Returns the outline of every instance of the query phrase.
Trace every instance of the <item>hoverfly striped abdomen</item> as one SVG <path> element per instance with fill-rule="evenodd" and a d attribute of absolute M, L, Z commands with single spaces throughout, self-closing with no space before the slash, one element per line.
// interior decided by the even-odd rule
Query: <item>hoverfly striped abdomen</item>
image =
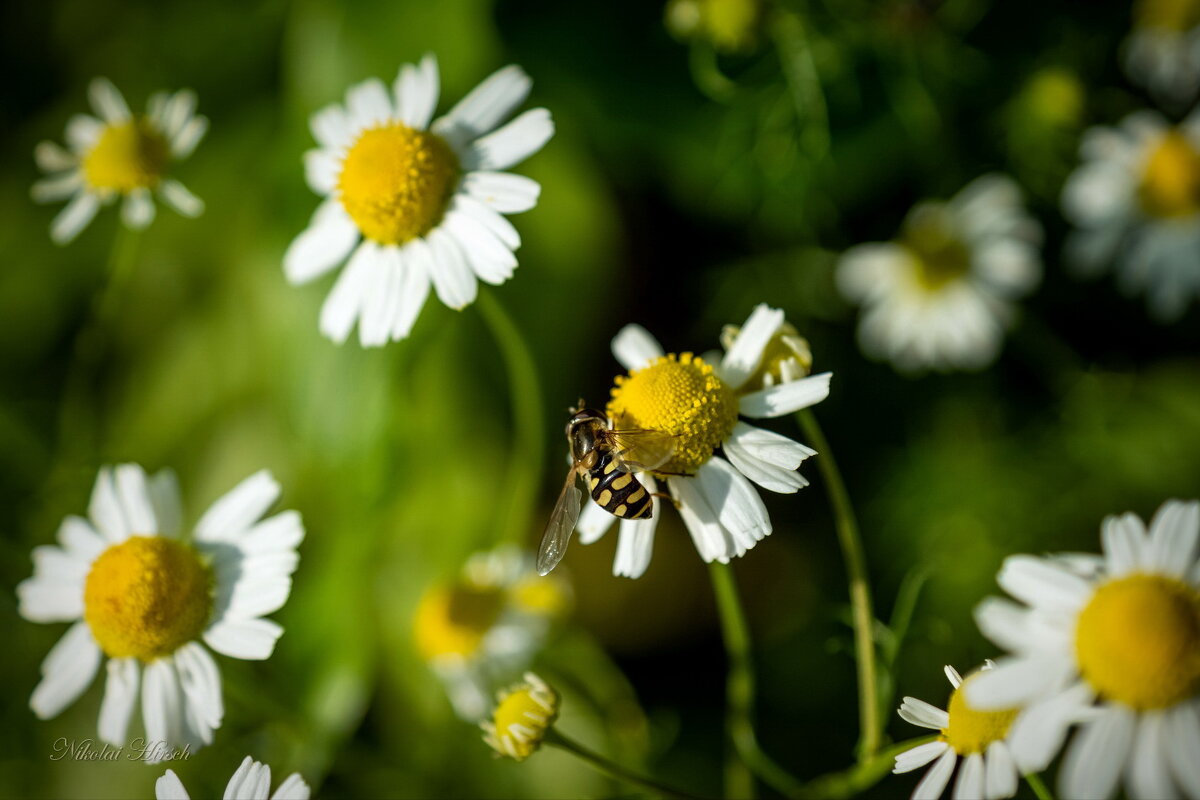
<path fill-rule="evenodd" d="M 651 496 L 644 486 L 630 473 L 619 470 L 612 450 L 606 449 L 599 453 L 599 459 L 588 473 L 588 485 L 593 499 L 605 510 L 622 519 L 649 519 L 652 514 Z"/>

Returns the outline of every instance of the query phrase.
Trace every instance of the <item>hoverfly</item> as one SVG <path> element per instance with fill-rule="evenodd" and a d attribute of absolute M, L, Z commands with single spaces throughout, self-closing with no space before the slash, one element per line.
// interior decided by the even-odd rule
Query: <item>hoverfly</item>
<path fill-rule="evenodd" d="M 675 450 L 675 435 L 651 429 L 612 430 L 605 414 L 594 409 L 574 410 L 565 432 L 571 447 L 572 465 L 542 538 L 536 565 L 540 575 L 547 575 L 563 558 L 580 513 L 581 493 L 575 485 L 576 477 L 584 478 L 594 500 L 604 509 L 622 519 L 650 519 L 653 510 L 650 494 L 632 473 L 657 469 L 670 460 Z"/>

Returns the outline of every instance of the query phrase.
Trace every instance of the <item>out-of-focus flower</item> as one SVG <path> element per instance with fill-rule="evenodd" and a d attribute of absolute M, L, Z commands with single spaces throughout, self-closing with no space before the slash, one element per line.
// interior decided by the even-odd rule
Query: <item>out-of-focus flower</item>
<path fill-rule="evenodd" d="M 1195 0 L 1138 0 L 1134 5 L 1133 28 L 1124 46 L 1123 65 L 1130 79 L 1146 88 L 1164 103 L 1185 105 L 1193 99 L 1200 88 L 1200 3 Z"/>
<path fill-rule="evenodd" d="M 745 52 L 753 49 L 757 43 L 763 8 L 761 0 L 669 0 L 665 12 L 665 22 L 669 31 L 680 40 L 701 39 L 708 41 L 716 50 L 724 52 Z"/>
<path fill-rule="evenodd" d="M 1090 576 L 1057 560 L 1015 555 L 1005 561 L 997 581 L 1024 606 L 994 597 L 980 605 L 975 616 L 984 635 L 1012 654 L 965 687 L 968 700 L 978 708 L 1022 707 L 1008 738 L 1017 762 L 1026 770 L 1042 771 L 1061 749 L 1071 724 L 1082 726 L 1071 742 L 1059 774 L 1061 797 L 1109 798 L 1123 777 L 1131 798 L 1142 800 L 1180 795 L 1200 799 L 1200 591 L 1197 545 L 1200 540 L 1200 502 L 1168 501 L 1158 510 L 1147 531 L 1141 519 L 1131 513 L 1105 518 L 1102 528 L 1104 567 Z"/>
<path fill-rule="evenodd" d="M 975 679 L 976 675 L 969 675 L 965 681 L 953 667 L 945 666 L 945 673 L 953 687 L 948 712 L 915 698 L 905 697 L 899 711 L 901 717 L 912 724 L 941 732 L 936 741 L 920 745 L 897 755 L 893 774 L 907 773 L 937 760 L 916 787 L 912 796 L 915 800 L 937 798 L 942 794 L 959 759 L 963 761 L 952 795 L 955 800 L 974 798 L 997 800 L 1014 796 L 1019 782 L 1019 770 L 1005 740 L 1018 709 L 984 711 L 969 705 L 963 691 L 964 684 Z M 992 669 L 989 661 L 980 671 Z"/>
<path fill-rule="evenodd" d="M 1009 177 L 993 173 L 974 180 L 948 202 L 926 201 L 915 206 L 906 218 L 900 237 L 892 242 L 859 245 L 848 250 L 839 261 L 835 277 L 844 296 L 864 306 L 857 331 L 861 348 L 869 357 L 889 360 L 900 370 L 982 368 L 994 360 L 1000 349 L 1015 299 L 1029 292 L 1040 281 L 1042 268 L 1039 252 L 1042 233 L 1040 225 L 1025 212 L 1018 187 Z"/>
<path fill-rule="evenodd" d="M 309 187 L 324 198 L 308 226 L 292 243 L 283 259 L 286 276 L 294 285 L 310 281 L 349 259 L 322 308 L 319 329 L 335 342 L 344 342 L 357 319 L 362 346 L 376 346 L 407 337 L 432 286 L 443 303 L 458 310 L 475 301 L 479 280 L 500 285 L 513 275 L 520 236 L 504 216 L 534 208 L 541 186 L 529 178 L 500 171 L 520 163 L 543 147 L 555 131 L 549 111 L 536 108 L 500 125 L 528 96 L 532 80 L 516 65 L 495 72 L 442 117 L 430 124 L 440 95 L 436 59 L 427 55 L 418 66 L 403 65 L 390 93 L 383 82 L 375 78 L 349 88 L 344 105 L 331 105 L 313 115 L 310 126 L 320 147 L 304 154 Z"/>
<path fill-rule="evenodd" d="M 310 796 L 310 788 L 298 773 L 293 773 L 281 783 L 274 793 L 270 794 L 271 767 L 247 756 L 228 782 L 224 795 L 227 800 L 307 800 Z M 156 800 L 190 800 L 190 796 L 173 770 L 168 769 L 155 783 Z"/>
<path fill-rule="evenodd" d="M 160 199 L 184 216 L 195 217 L 202 213 L 204 204 L 176 179 L 168 177 L 170 162 L 188 158 L 208 129 L 207 118 L 194 114 L 198 98 L 189 90 L 152 95 L 145 114 L 133 114 L 119 91 L 105 78 L 94 78 L 89 87 L 89 99 L 97 117 L 78 113 L 67 122 L 65 136 L 69 150 L 49 141 L 40 142 L 35 151 L 36 164 L 49 175 L 32 186 L 32 199 L 41 203 L 70 200 L 51 225 L 51 238 L 60 245 L 70 242 L 89 224 L 100 208 L 123 196 L 121 218 L 130 229 L 141 229 L 153 222 L 156 211 L 152 195 L 156 191 Z"/>
<path fill-rule="evenodd" d="M 140 693 L 149 761 L 167 757 L 166 749 L 186 745 L 196 748 L 210 743 L 224 713 L 220 674 L 216 662 L 200 641 L 219 653 L 238 659 L 268 659 L 283 628 L 262 617 L 279 609 L 287 599 L 299 557 L 295 549 L 305 534 L 298 514 L 292 510 L 259 520 L 279 495 L 279 486 L 266 471 L 252 475 L 215 503 L 199 520 L 190 539 L 180 537 L 181 509 L 173 474 L 162 471 L 149 480 L 140 466 L 130 464 L 101 469 L 89 505 L 90 520 L 67 516 L 58 531 L 59 546 L 40 546 L 33 551 L 35 574 L 17 587 L 21 615 L 34 622 L 74 622 L 42 663 L 42 677 L 29 702 L 39 719 L 53 718 L 78 698 L 92 682 L 104 656 L 108 656 L 106 685 L 99 718 L 99 738 L 116 746 L 125 745 L 128 726 Z"/>
<path fill-rule="evenodd" d="M 1095 274 L 1114 264 L 1120 288 L 1127 294 L 1145 293 L 1151 314 L 1164 323 L 1180 318 L 1200 291 L 1200 171 L 1200 111 L 1178 126 L 1171 126 L 1160 114 L 1146 110 L 1130 115 L 1116 127 L 1098 126 L 1087 131 L 1080 149 L 1083 162 L 1065 184 L 1062 199 L 1063 214 L 1079 228 L 1067 242 L 1068 257 L 1085 274 Z"/>
<path fill-rule="evenodd" d="M 720 363 L 711 365 L 691 353 L 665 354 L 657 341 L 641 326 L 628 325 L 612 340 L 613 353 L 630 374 L 617 377 L 606 412 L 615 428 L 663 430 L 677 437 L 674 456 L 651 474 L 641 472 L 638 477 L 649 492 L 657 491 L 656 477 L 665 482 L 703 560 L 725 562 L 748 551 L 773 531 L 764 504 L 751 482 L 775 492 L 794 493 L 809 482 L 795 470 L 816 451 L 788 438 L 741 422 L 738 417 L 767 418 L 782 416 L 816 404 L 828 395 L 831 372 L 760 388 L 750 380 L 759 373 L 769 347 L 785 328 L 783 312 L 760 304 L 731 341 Z M 651 559 L 654 534 L 663 505 L 654 496 L 651 519 L 622 520 L 613 574 L 637 579 L 644 573 Z M 577 523 L 581 542 L 596 542 L 613 524 L 615 517 L 590 500 Z M 725 455 L 715 455 L 719 446 Z"/>
<path fill-rule="evenodd" d="M 413 629 L 417 650 L 445 684 L 447 694 L 458 715 L 474 722 L 486 713 L 494 687 L 527 667 L 544 640 L 552 624 L 566 614 L 571 603 L 570 585 L 560 576 L 538 577 L 531 557 L 512 546 L 472 555 L 454 580 L 430 585 L 417 606 Z"/>
<path fill-rule="evenodd" d="M 481 726 L 485 732 L 484 741 L 499 754 L 520 761 L 526 759 L 540 747 L 547 733 L 557 719 L 560 699 L 556 691 L 530 671 L 524 674 L 524 683 L 516 685 L 498 695 L 498 702 L 490 720 L 482 721 Z"/>

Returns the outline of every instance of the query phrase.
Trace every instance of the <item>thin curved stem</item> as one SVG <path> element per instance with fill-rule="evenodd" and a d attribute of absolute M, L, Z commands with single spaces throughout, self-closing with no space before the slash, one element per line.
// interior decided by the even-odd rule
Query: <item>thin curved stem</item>
<path fill-rule="evenodd" d="M 900 742 L 878 752 L 871 757 L 844 771 L 823 775 L 804 784 L 799 791 L 790 793 L 789 797 L 799 800 L 841 800 L 861 794 L 892 772 L 896 756 L 912 748 L 935 740 L 936 736 L 924 736 Z"/>
<path fill-rule="evenodd" d="M 691 795 L 636 774 L 587 748 L 551 728 L 545 733 L 544 744 L 552 745 L 571 753 L 582 760 L 601 773 L 651 793 L 670 798 L 678 798 L 682 800 L 698 800 L 697 796 Z"/>
<path fill-rule="evenodd" d="M 1026 781 L 1032 789 L 1038 800 L 1054 800 L 1054 797 L 1041 778 L 1039 774 L 1035 773 L 1029 773 L 1024 775 Z"/>
<path fill-rule="evenodd" d="M 858 761 L 862 763 L 871 758 L 880 747 L 882 726 L 878 695 L 876 656 L 873 633 L 874 617 L 863 546 L 851 502 L 831 449 L 812 411 L 805 409 L 797 413 L 797 418 L 808 439 L 820 455 L 816 457 L 835 516 L 838 539 L 846 564 L 852 612 L 859 698 L 860 737 L 858 745 Z"/>
<path fill-rule="evenodd" d="M 504 539 L 513 542 L 523 542 L 529 534 L 535 499 L 542 480 L 543 458 L 545 446 L 543 399 L 535 361 L 527 342 L 508 313 L 490 291 L 484 289 L 479 294 L 477 303 L 503 358 L 508 376 L 511 411 L 513 417 L 514 443 L 506 493 L 508 508 Z"/>

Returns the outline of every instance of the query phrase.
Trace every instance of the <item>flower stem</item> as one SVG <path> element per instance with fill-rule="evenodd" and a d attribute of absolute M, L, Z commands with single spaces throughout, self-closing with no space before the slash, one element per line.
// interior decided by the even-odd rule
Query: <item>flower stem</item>
<path fill-rule="evenodd" d="M 1035 773 L 1029 773 L 1024 775 L 1026 781 L 1032 789 L 1038 800 L 1054 800 L 1054 797 L 1041 778 L 1039 774 Z"/>
<path fill-rule="evenodd" d="M 478 296 L 477 303 L 502 355 L 508 375 L 515 444 L 512 448 L 512 460 L 506 492 L 508 510 L 504 538 L 511 542 L 522 542 L 529 536 L 535 496 L 541 483 L 545 443 L 543 399 L 535 362 L 528 344 L 508 313 L 489 290 L 483 289 Z"/>
<path fill-rule="evenodd" d="M 636 774 L 583 746 L 552 728 L 545 733 L 544 744 L 552 745 L 571 753 L 582 760 L 601 773 L 651 793 L 670 798 L 679 798 L 683 800 L 696 800 L 696 796 L 685 793 Z"/>
<path fill-rule="evenodd" d="M 873 756 L 842 772 L 829 773 L 813 779 L 805 784 L 797 791 L 788 795 L 795 800 L 843 800 L 860 794 L 876 784 L 892 771 L 896 756 L 919 745 L 934 741 L 935 736 L 924 736 L 898 743 L 879 751 Z"/>
<path fill-rule="evenodd" d="M 858 745 L 858 761 L 862 763 L 871 758 L 880 747 L 882 732 L 873 630 L 874 618 L 864 552 L 852 505 L 831 449 L 812 411 L 805 409 L 797 413 L 798 420 L 807 437 L 818 452 L 817 460 L 835 516 L 837 534 L 846 564 L 852 610 L 859 698 L 860 737 Z"/>

